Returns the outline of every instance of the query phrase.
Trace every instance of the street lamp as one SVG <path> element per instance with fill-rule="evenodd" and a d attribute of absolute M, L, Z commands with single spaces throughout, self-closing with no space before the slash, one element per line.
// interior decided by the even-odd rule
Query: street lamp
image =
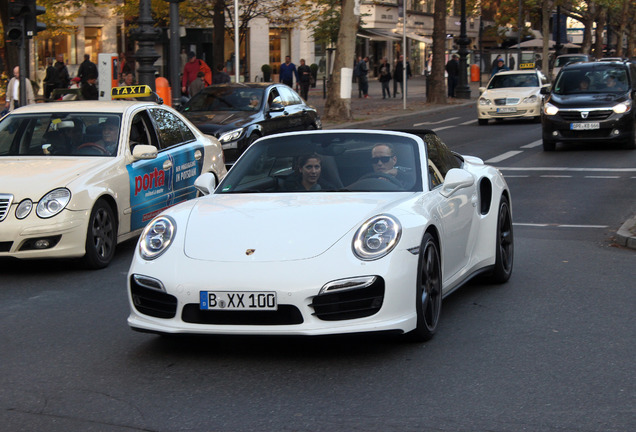
<path fill-rule="evenodd" d="M 470 95 L 471 91 L 468 85 L 467 74 L 467 59 L 466 59 L 468 52 L 467 46 L 469 45 L 470 41 L 467 36 L 466 31 L 466 0 L 461 0 L 460 34 L 460 36 L 457 42 L 459 46 L 458 52 L 460 57 L 459 62 L 459 84 L 455 91 L 456 97 L 459 99 L 470 99 Z"/>
<path fill-rule="evenodd" d="M 170 81 L 172 89 L 172 106 L 175 107 L 179 106 L 181 102 L 181 84 L 179 79 L 180 67 L 180 43 L 179 20 L 179 8 L 178 4 L 185 0 L 167 0 L 170 4 L 170 27 L 169 31 L 170 37 L 170 66 L 169 70 L 170 76 Z"/>

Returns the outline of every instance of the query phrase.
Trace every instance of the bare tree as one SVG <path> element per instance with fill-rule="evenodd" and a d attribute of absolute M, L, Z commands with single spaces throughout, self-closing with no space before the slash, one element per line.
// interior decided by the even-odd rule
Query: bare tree
<path fill-rule="evenodd" d="M 444 104 L 447 102 L 446 95 L 446 88 L 444 80 L 445 53 L 446 33 L 446 0 L 435 0 L 434 9 L 433 50 L 433 57 L 432 62 L 431 75 L 427 78 L 430 82 L 427 86 L 427 102 L 438 104 Z"/>

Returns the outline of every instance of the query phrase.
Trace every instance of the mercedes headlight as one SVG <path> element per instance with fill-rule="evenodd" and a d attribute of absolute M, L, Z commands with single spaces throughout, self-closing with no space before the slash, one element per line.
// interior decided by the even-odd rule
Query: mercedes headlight
<path fill-rule="evenodd" d="M 631 99 L 630 101 L 626 101 L 618 104 L 613 107 L 613 111 L 618 114 L 621 114 L 630 111 L 632 104 Z"/>
<path fill-rule="evenodd" d="M 20 202 L 15 212 L 15 215 L 17 219 L 23 219 L 27 217 L 29 215 L 33 208 L 33 204 L 31 200 L 27 198 Z"/>
<path fill-rule="evenodd" d="M 527 97 L 523 99 L 522 103 L 536 103 L 538 99 L 539 98 L 535 95 L 534 95 Z"/>
<path fill-rule="evenodd" d="M 139 245 L 139 254 L 146 260 L 152 260 L 158 257 L 166 251 L 172 242 L 176 232 L 176 223 L 170 216 L 159 216 L 151 221 L 145 228 L 140 236 Z"/>
<path fill-rule="evenodd" d="M 38 203 L 36 210 L 36 214 L 41 218 L 49 218 L 54 216 L 61 212 L 68 204 L 71 198 L 71 192 L 65 188 L 60 188 L 52 191 L 45 195 Z"/>
<path fill-rule="evenodd" d="M 491 100 L 486 98 L 480 97 L 479 100 L 479 104 L 482 105 L 492 105 Z"/>
<path fill-rule="evenodd" d="M 388 215 L 378 215 L 366 221 L 357 231 L 353 239 L 352 249 L 357 257 L 365 261 L 376 260 L 383 257 L 392 251 L 399 241 L 401 234 L 401 226 L 397 220 L 393 217 Z"/>
<path fill-rule="evenodd" d="M 244 130 L 244 128 L 238 128 L 240 129 L 235 129 L 224 133 L 220 135 L 218 139 L 221 143 L 225 143 L 238 140 L 241 136 Z"/>
<path fill-rule="evenodd" d="M 549 115 L 555 115 L 558 113 L 559 109 L 555 106 L 548 102 L 544 104 L 544 114 Z"/>

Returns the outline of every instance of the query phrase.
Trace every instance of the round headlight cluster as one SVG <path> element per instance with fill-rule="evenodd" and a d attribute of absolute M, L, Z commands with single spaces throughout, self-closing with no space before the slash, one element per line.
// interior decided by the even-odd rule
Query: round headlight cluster
<path fill-rule="evenodd" d="M 28 198 L 21 201 L 16 210 L 15 215 L 17 219 L 23 219 L 29 215 L 33 208 L 33 202 L 29 199 Z"/>
<path fill-rule="evenodd" d="M 387 215 L 379 215 L 368 220 L 359 228 L 354 237 L 352 246 L 354 252 L 357 257 L 363 260 L 376 260 L 388 254 L 397 244 L 401 235 L 401 227 L 398 221 L 394 217 Z"/>
<path fill-rule="evenodd" d="M 627 100 L 629 101 L 623 102 L 618 104 L 613 107 L 613 111 L 618 114 L 622 114 L 627 112 L 630 111 L 632 104 L 632 100 Z"/>
<path fill-rule="evenodd" d="M 548 102 L 549 103 L 545 103 L 544 108 L 544 114 L 549 115 L 555 115 L 558 113 L 559 109 L 555 106 Z"/>
<path fill-rule="evenodd" d="M 147 260 L 151 260 L 156 258 L 166 251 L 172 242 L 176 231 L 176 223 L 170 216 L 159 216 L 150 222 L 141 234 L 139 242 L 139 251 L 142 257 Z"/>
<path fill-rule="evenodd" d="M 527 97 L 522 100 L 522 103 L 536 103 L 538 99 L 539 98 L 535 95 L 530 95 L 532 96 Z"/>
<path fill-rule="evenodd" d="M 71 198 L 71 194 L 69 190 L 65 188 L 60 188 L 52 191 L 45 195 L 37 204 L 36 213 L 40 218 L 49 218 L 54 216 L 61 212 L 68 204 Z M 23 201 L 20 205 L 21 205 L 25 202 Z"/>
<path fill-rule="evenodd" d="M 491 100 L 486 98 L 480 97 L 478 102 L 479 102 L 480 105 L 490 105 L 492 104 Z"/>

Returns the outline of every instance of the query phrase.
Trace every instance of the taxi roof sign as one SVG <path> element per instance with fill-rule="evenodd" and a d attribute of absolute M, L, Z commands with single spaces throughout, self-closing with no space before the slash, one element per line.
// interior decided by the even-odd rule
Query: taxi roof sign
<path fill-rule="evenodd" d="M 527 62 L 519 64 L 519 69 L 534 69 L 536 65 L 534 62 Z"/>
<path fill-rule="evenodd" d="M 153 95 L 152 89 L 147 85 L 138 85 L 134 86 L 126 86 L 116 87 L 112 88 L 111 93 L 112 99 L 119 99 L 137 97 L 147 97 Z"/>

